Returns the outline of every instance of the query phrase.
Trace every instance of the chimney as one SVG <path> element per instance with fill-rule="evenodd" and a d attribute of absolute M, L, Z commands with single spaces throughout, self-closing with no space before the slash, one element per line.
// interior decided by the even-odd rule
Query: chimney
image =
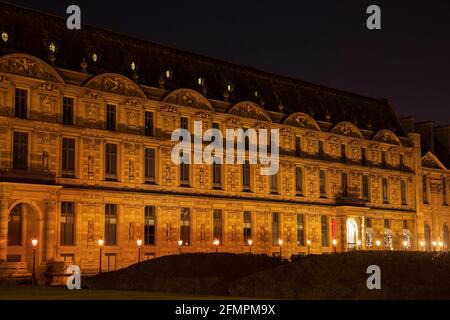
<path fill-rule="evenodd" d="M 406 135 L 410 133 L 414 133 L 415 132 L 415 128 L 414 126 L 415 122 L 415 118 L 413 117 L 403 117 L 399 119 L 401 126 L 403 130 Z"/>
<path fill-rule="evenodd" d="M 428 151 L 435 152 L 434 143 L 434 125 L 433 121 L 424 121 L 426 122 L 415 123 L 414 128 L 415 126 L 415 131 L 421 135 L 422 147 L 423 147 L 422 152 L 425 153 Z"/>

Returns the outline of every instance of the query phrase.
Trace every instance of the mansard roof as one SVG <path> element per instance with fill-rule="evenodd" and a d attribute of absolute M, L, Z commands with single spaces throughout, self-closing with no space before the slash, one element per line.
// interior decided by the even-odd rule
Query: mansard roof
<path fill-rule="evenodd" d="M 165 89 L 172 90 L 186 88 L 202 92 L 209 99 L 229 102 L 233 105 L 243 101 L 251 101 L 263 107 L 265 111 L 283 112 L 288 115 L 298 112 L 308 114 L 318 121 L 325 121 L 334 123 L 347 122 L 355 124 L 358 128 L 378 131 L 387 129 L 399 136 L 404 136 L 396 114 L 388 102 L 383 99 L 375 99 L 299 80 L 262 71 L 180 50 L 95 27 L 84 25 L 80 31 L 71 31 L 66 28 L 66 19 L 0 2 L 0 27 L 9 33 L 9 41 L 0 43 L 0 54 L 23 53 L 49 61 L 49 44 L 54 43 L 56 47 L 54 66 L 58 68 L 79 71 L 83 70 L 80 64 L 83 58 L 87 61 L 86 71 L 92 76 L 103 74 L 119 74 L 131 79 L 138 79 L 138 84 L 158 88 L 161 84 L 161 78 L 168 69 L 171 73 L 164 83 Z M 131 69 L 132 62 L 135 68 L 136 74 Z M 94 52 L 97 62 L 92 60 Z"/>

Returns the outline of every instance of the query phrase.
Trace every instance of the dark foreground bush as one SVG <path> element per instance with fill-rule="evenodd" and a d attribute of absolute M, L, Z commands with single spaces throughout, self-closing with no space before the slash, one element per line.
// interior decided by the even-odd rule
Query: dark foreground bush
<path fill-rule="evenodd" d="M 215 254 L 188 254 L 167 256 L 143 262 L 115 272 L 105 273 L 83 280 L 83 287 L 97 289 L 139 290 L 140 291 L 163 292 L 200 295 L 229 295 L 228 288 L 231 282 L 241 278 L 267 269 L 274 268 L 281 265 L 280 259 L 261 255 L 241 255 L 221 253 Z"/>
<path fill-rule="evenodd" d="M 434 254 L 403 252 L 354 252 L 343 254 L 299 257 L 294 259 L 292 263 L 245 277 L 230 285 L 230 292 L 237 296 L 255 296 L 265 298 L 292 299 L 450 299 L 450 254 Z M 371 265 L 378 265 L 381 269 L 381 290 L 368 290 L 366 282 L 370 275 L 366 273 L 367 267 Z"/>

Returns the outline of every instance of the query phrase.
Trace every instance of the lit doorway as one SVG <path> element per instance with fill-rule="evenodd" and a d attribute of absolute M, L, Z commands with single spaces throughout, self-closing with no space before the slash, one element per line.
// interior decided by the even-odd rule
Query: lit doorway
<path fill-rule="evenodd" d="M 358 229 L 357 224 L 354 219 L 348 219 L 347 222 L 347 242 L 348 250 L 354 250 L 357 248 L 358 236 Z"/>

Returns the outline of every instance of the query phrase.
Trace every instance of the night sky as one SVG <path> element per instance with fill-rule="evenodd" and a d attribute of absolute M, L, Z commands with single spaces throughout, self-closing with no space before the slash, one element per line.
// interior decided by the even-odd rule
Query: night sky
<path fill-rule="evenodd" d="M 321 0 L 299 1 L 234 0 L 156 1 L 129 0 L 123 1 L 100 1 L 22 0 L 10 2 L 64 16 L 67 5 L 78 4 L 82 11 L 82 22 L 190 51 L 284 75 L 377 98 L 388 98 L 394 106 L 399 116 L 414 116 L 417 121 L 433 120 L 439 125 L 450 124 L 450 0 L 412 1 L 369 1 L 361 0 L 329 1 Z M 382 30 L 371 31 L 366 28 L 366 8 L 371 4 L 380 5 L 382 12 Z"/>

